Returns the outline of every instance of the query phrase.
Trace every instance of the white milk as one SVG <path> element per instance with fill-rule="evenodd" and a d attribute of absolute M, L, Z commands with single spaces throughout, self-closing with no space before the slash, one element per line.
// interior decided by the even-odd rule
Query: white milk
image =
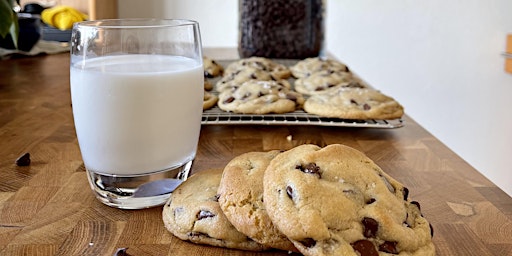
<path fill-rule="evenodd" d="M 189 58 L 155 55 L 123 55 L 97 58 L 72 66 L 70 72 L 72 105 L 76 130 L 82 156 L 87 169 L 98 173 L 127 175 L 153 172 L 182 165 L 195 157 L 200 129 L 203 95 L 203 68 L 201 64 Z M 85 67 L 80 69 L 77 65 Z"/>

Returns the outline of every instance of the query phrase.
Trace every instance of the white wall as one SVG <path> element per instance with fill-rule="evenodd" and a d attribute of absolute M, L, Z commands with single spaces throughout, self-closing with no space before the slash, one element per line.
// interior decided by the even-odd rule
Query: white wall
<path fill-rule="evenodd" d="M 503 71 L 504 58 L 500 54 L 505 50 L 505 35 L 512 32 L 512 0 L 454 0 L 450 1 L 438 0 L 425 1 L 403 0 L 388 1 L 372 0 L 327 0 L 327 50 L 346 63 L 357 73 L 375 87 L 394 97 L 405 106 L 407 114 L 509 194 L 512 195 L 512 75 Z M 187 18 L 199 20 L 204 47 L 236 47 L 238 34 L 238 0 L 175 0 L 171 1 L 159 0 L 142 1 L 134 0 L 120 0 L 119 17 Z"/>

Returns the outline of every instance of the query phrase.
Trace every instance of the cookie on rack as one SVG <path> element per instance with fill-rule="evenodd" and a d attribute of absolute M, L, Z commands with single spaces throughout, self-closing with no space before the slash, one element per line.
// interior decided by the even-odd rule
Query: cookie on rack
<path fill-rule="evenodd" d="M 286 66 L 282 64 L 278 63 L 273 60 L 267 58 L 261 57 L 250 57 L 248 58 L 244 58 L 230 64 L 226 67 L 225 73 L 228 74 L 234 73 L 240 70 L 244 69 L 248 67 L 256 68 L 269 73 L 276 79 L 287 79 L 291 77 L 291 73 L 290 69 Z"/>
<path fill-rule="evenodd" d="M 408 200 L 409 190 L 387 174 L 369 158 L 359 151 L 344 145 L 335 144 L 321 148 L 315 145 L 302 145 L 279 154 L 271 161 L 264 174 L 264 202 L 268 213 L 272 221 L 294 244 L 297 249 L 306 256 L 313 255 L 388 255 L 392 254 L 409 255 L 435 255 L 435 248 L 431 238 L 433 233 L 430 224 L 422 215 L 417 202 Z"/>
<path fill-rule="evenodd" d="M 276 81 L 266 81 L 250 80 L 245 82 L 235 89 L 222 91 L 219 95 L 219 99 L 218 104 L 219 108 L 225 111 L 230 112 L 246 114 L 265 114 L 274 113 L 278 114 L 283 113 L 292 112 L 302 107 L 305 100 L 301 94 L 289 89 Z"/>
<path fill-rule="evenodd" d="M 309 76 L 297 79 L 294 84 L 294 89 L 298 92 L 307 95 L 311 95 L 323 93 L 335 90 L 340 87 L 365 87 L 362 83 L 358 83 L 350 72 L 338 72 L 326 70 L 322 70 L 314 73 Z"/>
<path fill-rule="evenodd" d="M 254 80 L 265 81 L 276 80 L 268 72 L 252 67 L 246 67 L 248 68 L 241 69 L 233 73 L 226 73 L 216 84 L 216 91 L 221 92 L 227 90 L 231 90 L 238 87 L 243 83 L 250 80 Z"/>
<path fill-rule="evenodd" d="M 204 74 L 205 78 L 213 78 L 222 75 L 224 70 L 223 66 L 211 58 L 206 56 L 203 56 L 203 60 Z"/>
<path fill-rule="evenodd" d="M 303 78 L 309 76 L 314 73 L 321 71 L 346 72 L 350 72 L 347 66 L 341 62 L 330 58 L 324 57 L 310 57 L 312 58 L 307 58 L 298 62 L 294 65 L 289 68 L 295 78 Z"/>
<path fill-rule="evenodd" d="M 209 91 L 211 91 L 213 89 L 213 85 L 210 81 L 205 78 L 204 81 L 204 90 Z"/>
<path fill-rule="evenodd" d="M 401 118 L 404 113 L 404 109 L 402 105 L 394 99 L 376 90 L 368 88 L 340 88 L 334 91 L 328 93 L 313 95 L 308 98 L 304 104 L 304 111 L 308 113 L 325 117 L 347 119 L 357 119 L 361 120 L 372 119 L 394 119 Z"/>
<path fill-rule="evenodd" d="M 180 239 L 190 241 L 194 243 L 246 250 L 261 251 L 269 248 L 254 241 L 238 231 L 233 226 L 228 220 L 221 210 L 218 202 L 217 191 L 222 174 L 223 169 L 212 169 L 198 172 L 190 177 L 178 186 L 164 206 L 162 216 L 166 229 Z"/>
<path fill-rule="evenodd" d="M 218 101 L 218 97 L 214 94 L 210 92 L 206 91 L 204 91 L 203 109 L 203 110 L 207 110 L 211 108 L 216 105 L 217 101 Z"/>
<path fill-rule="evenodd" d="M 264 245 L 283 250 L 290 251 L 296 251 L 294 246 L 272 223 L 265 209 L 263 202 L 263 178 L 266 168 L 274 157 L 280 153 L 279 149 L 266 152 L 251 152 L 240 155 L 234 158 L 225 166 L 218 190 L 220 206 L 226 216 L 236 229 L 243 233 L 254 240 Z"/>

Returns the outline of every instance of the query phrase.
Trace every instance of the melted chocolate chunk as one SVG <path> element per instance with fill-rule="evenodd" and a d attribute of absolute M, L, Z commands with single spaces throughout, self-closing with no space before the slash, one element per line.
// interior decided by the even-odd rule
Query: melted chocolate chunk
<path fill-rule="evenodd" d="M 250 78 L 253 79 L 257 79 L 257 76 L 255 74 L 251 74 Z"/>
<path fill-rule="evenodd" d="M 201 210 L 197 215 L 196 218 L 197 220 L 201 220 L 207 218 L 215 217 L 216 215 L 213 213 L 209 211 L 205 210 Z"/>
<path fill-rule="evenodd" d="M 375 238 L 378 230 L 379 224 L 375 219 L 367 217 L 364 217 L 362 221 L 362 223 L 364 227 L 363 235 L 367 238 Z"/>
<path fill-rule="evenodd" d="M 293 188 L 289 186 L 287 186 L 286 189 L 287 194 L 290 199 L 293 199 Z"/>
<path fill-rule="evenodd" d="M 321 178 L 320 167 L 318 166 L 314 163 L 309 163 L 305 165 L 297 165 L 296 168 L 297 169 L 305 173 L 318 175 L 319 178 Z"/>
<path fill-rule="evenodd" d="M 358 105 L 358 104 L 354 99 L 350 99 L 350 103 L 353 104 Z"/>
<path fill-rule="evenodd" d="M 371 198 L 365 203 L 367 204 L 371 204 L 375 202 L 377 200 L 375 198 Z"/>
<path fill-rule="evenodd" d="M 397 254 L 399 253 L 396 247 L 397 243 L 398 242 L 393 242 L 385 241 L 383 244 L 379 245 L 379 251 L 380 251 L 392 254 Z"/>
<path fill-rule="evenodd" d="M 314 239 L 310 238 L 307 238 L 299 242 L 302 244 L 306 247 L 309 248 L 314 247 L 316 245 L 316 241 Z"/>
<path fill-rule="evenodd" d="M 366 110 L 370 110 L 371 108 L 371 106 L 366 103 L 363 105 L 363 109 Z"/>
<path fill-rule="evenodd" d="M 409 193 L 409 192 L 408 188 L 404 187 L 403 190 L 403 195 L 404 201 L 407 201 Z"/>
<path fill-rule="evenodd" d="M 351 244 L 352 248 L 356 251 L 362 256 L 377 256 L 379 255 L 375 247 L 371 241 L 365 240 L 359 240 Z"/>
<path fill-rule="evenodd" d="M 210 73 L 208 71 L 204 71 L 204 77 L 209 78 L 213 78 L 214 76 Z"/>
<path fill-rule="evenodd" d="M 17 159 L 16 158 L 15 164 L 18 166 L 29 166 L 31 162 L 30 156 L 30 152 L 29 154 L 28 152 L 24 154 Z"/>
<path fill-rule="evenodd" d="M 292 100 L 292 101 L 296 102 L 297 101 L 297 97 L 295 95 L 291 94 L 286 94 L 286 99 Z"/>
<path fill-rule="evenodd" d="M 224 102 L 224 104 L 232 103 L 235 99 L 234 97 L 231 97 L 227 98 Z"/>

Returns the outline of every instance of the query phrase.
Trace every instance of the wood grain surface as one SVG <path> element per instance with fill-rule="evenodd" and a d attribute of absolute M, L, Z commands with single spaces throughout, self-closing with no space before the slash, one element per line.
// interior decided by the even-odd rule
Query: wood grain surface
<path fill-rule="evenodd" d="M 287 255 L 284 251 L 251 252 L 198 245 L 182 241 L 165 230 L 161 218 L 161 207 L 139 210 L 119 210 L 104 205 L 95 199 L 89 187 L 77 143 L 72 117 L 69 87 L 69 54 L 0 60 L 0 255 L 113 255 L 118 248 L 127 248 L 128 255 Z M 434 241 L 438 255 L 512 255 L 512 199 L 409 117 L 405 116 L 405 127 L 396 129 L 379 129 L 290 126 L 203 126 L 193 172 L 223 166 L 234 157 L 245 152 L 278 149 L 285 150 L 301 144 L 310 143 L 322 146 L 337 143 L 346 144 L 364 152 L 388 173 L 409 188 L 411 198 L 421 203 L 423 213 L 434 227 Z M 14 161 L 25 152 L 31 153 L 31 165 L 18 167 Z"/>

